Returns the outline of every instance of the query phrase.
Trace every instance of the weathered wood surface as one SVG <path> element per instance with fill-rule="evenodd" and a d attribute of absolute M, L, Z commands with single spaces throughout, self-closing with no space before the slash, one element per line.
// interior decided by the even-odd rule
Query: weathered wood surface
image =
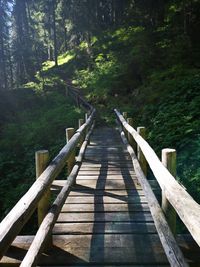
<path fill-rule="evenodd" d="M 40 150 L 35 153 L 36 174 L 36 179 L 40 176 L 47 166 L 47 165 L 49 161 L 49 151 L 47 150 Z M 47 213 L 48 210 L 50 205 L 51 192 L 49 187 L 49 189 L 44 194 L 42 198 L 38 203 L 37 209 L 38 217 L 38 225 L 41 225 L 42 221 Z"/>
<path fill-rule="evenodd" d="M 20 266 L 20 267 L 24 267 L 28 266 L 31 267 L 36 266 L 39 257 L 45 248 L 45 246 L 47 242 L 47 238 L 49 238 L 49 234 L 52 234 L 52 230 L 60 212 L 70 191 L 72 185 L 75 184 L 76 177 L 77 177 L 81 162 L 82 162 L 85 151 L 86 148 L 89 141 L 89 139 L 94 127 L 94 123 L 93 125 L 87 134 L 85 140 L 82 145 L 80 149 L 76 164 L 73 167 L 67 180 L 63 186 L 62 190 L 60 192 L 53 203 L 51 208 L 48 212 L 41 224 L 29 249 Z M 67 137 L 71 138 L 70 136 Z"/>
<path fill-rule="evenodd" d="M 79 266 L 84 267 L 88 267 L 87 261 L 81 255 L 80 260 L 74 255 L 69 252 L 69 248 L 70 244 L 68 241 L 72 236 L 76 238 L 71 249 L 78 248 L 80 252 L 80 245 L 77 243 L 86 236 L 85 249 L 90 250 L 92 234 L 83 232 L 85 233 L 58 234 L 53 236 L 53 242 L 54 246 L 52 248 L 48 253 L 44 253 L 41 257 L 38 266 L 49 267 L 51 266 L 58 267 L 64 266 L 71 267 Z M 0 266 L 19 266 L 20 263 L 33 240 L 34 236 L 18 236 L 15 240 L 11 249 L 7 253 L 0 263 Z M 195 242 L 187 234 L 182 236 L 177 236 L 177 241 L 182 250 L 190 263 L 191 267 L 200 267 L 200 257 L 199 248 Z M 117 266 L 126 267 L 134 266 L 135 267 L 165 267 L 170 265 L 167 263 L 162 263 L 155 265 L 155 263 L 148 263 L 148 265 L 144 264 L 144 261 L 139 264 L 131 264 L 125 261 L 125 256 L 122 264 L 115 263 L 113 258 L 109 263 L 105 263 L 102 261 L 100 266 L 111 267 Z M 118 247 L 122 250 L 123 241 L 130 233 L 122 234 L 117 234 L 115 235 L 111 234 L 107 237 L 105 241 L 107 241 L 105 246 L 106 254 L 114 247 L 111 243 L 116 244 L 118 240 Z M 136 257 L 138 260 L 138 252 L 143 242 L 138 241 L 138 248 L 134 248 L 134 243 L 133 246 L 132 253 L 132 257 Z M 88 266 L 95 267 L 99 266 L 95 263 Z M 101 256 L 103 258 L 102 250 L 100 250 Z M 131 243 L 128 241 L 127 246 Z M 139 236 L 142 237 L 143 233 Z M 149 226 L 149 232 L 151 229 Z M 113 236 L 113 241 L 111 237 L 111 236 Z M 101 234 L 100 236 L 104 238 Z M 108 229 L 108 226 L 105 228 Z M 79 264 L 77 263 L 79 260 Z"/>
<path fill-rule="evenodd" d="M 98 129 L 96 130 L 87 149 L 87 152 L 94 151 L 92 161 L 88 157 L 86 152 L 85 158 L 80 170 L 91 170 L 90 167 L 97 168 L 97 173 L 95 174 L 77 176 L 77 180 L 64 204 L 63 208 L 53 229 L 53 246 L 51 250 L 43 254 L 39 259 L 38 266 L 82 266 L 107 266 L 105 267 L 118 266 L 126 267 L 130 266 L 139 267 L 145 266 L 154 267 L 169 266 L 169 265 L 156 230 L 147 202 L 144 192 L 138 182 L 131 166 L 131 159 L 125 160 L 124 157 L 127 157 L 127 152 L 123 147 L 121 143 L 120 137 L 115 130 L 107 128 L 101 130 L 101 136 Z M 12 247 L 7 253 L 7 256 L 2 259 L 0 266 L 6 262 L 10 262 L 10 266 L 19 266 L 21 261 L 32 241 L 31 237 L 18 237 Z M 109 161 L 109 152 L 108 146 L 119 151 L 120 157 L 115 160 Z M 188 258 L 190 258 L 189 245 L 182 240 L 183 247 Z M 193 252 L 200 262 L 200 255 L 195 246 Z M 99 149 L 105 149 L 103 153 L 97 157 Z M 58 186 L 63 187 L 62 181 L 57 179 Z M 114 170 L 120 172 L 115 175 L 110 174 Z M 196 262 L 194 266 L 198 266 Z"/>
<path fill-rule="evenodd" d="M 159 204 L 149 184 L 143 171 L 142 166 L 140 166 L 138 159 L 137 159 L 133 149 L 128 143 L 125 137 L 125 133 L 121 130 L 121 137 L 129 152 L 132 159 L 135 170 L 135 171 L 144 191 L 148 201 L 149 206 L 159 237 L 168 260 L 171 266 L 183 267 L 187 267 L 189 266 L 183 255 L 183 254 L 178 245 L 172 233 Z"/>
<path fill-rule="evenodd" d="M 77 145 L 83 133 L 86 129 L 92 122 L 95 114 L 95 110 L 93 110 L 87 122 L 78 129 L 67 145 L 63 147 L 59 153 L 48 166 L 45 170 L 30 188 L 27 192 L 19 201 L 8 214 L 0 224 L 0 258 L 2 257 L 14 239 L 28 220 L 33 213 L 36 207 L 38 202 L 42 197 L 45 192 L 46 192 L 53 181 L 63 168 L 74 149 Z"/>
<path fill-rule="evenodd" d="M 124 128 L 132 135 L 139 146 L 145 157 L 152 171 L 164 193 L 166 197 L 176 211 L 180 218 L 183 222 L 199 246 L 200 246 L 200 236 L 199 232 L 200 226 L 200 221 L 199 217 L 200 211 L 200 206 L 189 194 L 184 187 L 180 185 L 170 173 L 163 165 L 161 161 L 158 158 L 156 154 L 146 141 L 136 132 L 134 128 L 129 125 L 128 124 L 118 110 L 115 110 L 118 119 Z"/>

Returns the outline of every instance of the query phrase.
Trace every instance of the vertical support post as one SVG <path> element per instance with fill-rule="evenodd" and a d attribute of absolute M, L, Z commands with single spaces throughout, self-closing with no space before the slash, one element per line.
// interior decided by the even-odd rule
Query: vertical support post
<path fill-rule="evenodd" d="M 45 169 L 48 163 L 49 159 L 49 154 L 48 150 L 40 150 L 35 153 L 36 174 L 36 179 L 40 176 Z M 38 225 L 39 227 L 43 220 L 46 215 L 49 208 L 50 200 L 50 189 L 48 189 L 38 204 Z"/>
<path fill-rule="evenodd" d="M 78 124 L 79 128 L 84 124 L 84 119 L 79 119 L 79 120 Z M 83 135 L 80 140 L 79 145 L 81 146 L 84 141 L 85 137 L 85 135 Z"/>
<path fill-rule="evenodd" d="M 174 235 L 176 234 L 176 212 L 173 207 L 169 202 L 165 195 L 164 190 L 162 192 L 162 206 L 163 212 L 164 212 L 171 230 Z M 175 149 L 171 149 L 167 148 L 162 150 L 162 162 L 163 164 L 169 171 L 175 178 L 176 176 L 176 151 Z"/>
<path fill-rule="evenodd" d="M 127 120 L 127 115 L 128 117 L 127 112 L 123 112 L 122 114 L 125 120 Z M 126 138 L 128 138 L 128 134 L 126 129 L 125 128 L 124 126 L 123 129 L 123 130 L 125 134 Z"/>
<path fill-rule="evenodd" d="M 78 123 L 79 129 L 84 123 L 84 119 L 79 119 Z"/>
<path fill-rule="evenodd" d="M 89 117 L 87 112 L 86 114 L 85 112 L 85 122 L 87 122 L 88 117 Z M 86 127 L 85 133 L 86 135 L 88 131 L 88 127 L 87 129 Z"/>
<path fill-rule="evenodd" d="M 129 144 L 131 145 L 135 152 L 136 154 L 136 150 L 137 146 L 135 141 L 132 135 L 128 132 L 127 136 Z M 127 123 L 131 126 L 133 127 L 133 119 L 131 118 L 127 118 Z"/>
<path fill-rule="evenodd" d="M 128 116 L 127 112 L 123 112 L 123 114 L 122 114 L 125 120 L 127 120 L 127 116 Z"/>
<path fill-rule="evenodd" d="M 137 144 L 137 155 L 140 165 L 145 176 L 147 176 L 147 163 L 146 159 L 143 154 L 139 146 Z M 146 131 L 145 127 L 137 127 L 137 131 L 139 135 L 140 133 L 140 135 L 144 140 L 146 137 Z"/>
<path fill-rule="evenodd" d="M 87 121 L 88 117 L 88 113 L 85 113 L 85 123 Z"/>
<path fill-rule="evenodd" d="M 44 193 L 42 198 L 41 199 L 38 203 L 38 207 L 37 211 L 38 215 L 38 227 L 40 226 L 49 209 L 51 197 L 50 186 L 45 193 Z M 36 174 L 36 179 L 40 176 L 47 166 L 47 165 L 49 161 L 49 154 L 48 150 L 40 150 L 35 152 L 35 156 Z M 52 236 L 50 235 L 47 240 L 47 245 L 49 248 L 52 244 Z"/>
<path fill-rule="evenodd" d="M 69 175 L 74 165 L 75 161 L 75 149 L 71 154 L 69 158 L 68 157 L 67 165 L 68 173 Z M 71 139 L 75 132 L 75 129 L 73 128 L 67 128 L 66 131 L 66 142 L 68 143 L 70 139 Z"/>

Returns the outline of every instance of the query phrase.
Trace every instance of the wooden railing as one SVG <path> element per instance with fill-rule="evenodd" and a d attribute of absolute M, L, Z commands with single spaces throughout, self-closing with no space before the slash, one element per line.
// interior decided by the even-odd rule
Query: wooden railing
<path fill-rule="evenodd" d="M 164 195 L 180 218 L 189 231 L 192 236 L 200 247 L 200 205 L 193 199 L 182 185 L 177 181 L 173 175 L 173 171 L 170 172 L 167 168 L 167 164 L 163 164 L 159 159 L 154 151 L 150 146 L 135 129 L 131 126 L 117 109 L 114 110 L 118 120 L 125 132 L 127 136 L 132 137 L 132 144 L 135 142 L 139 148 L 137 150 L 142 152 L 142 156 L 144 157 L 152 171 L 160 186 Z M 167 151 L 163 151 L 164 155 Z M 170 168 L 174 169 L 173 166 Z M 135 147 L 135 144 L 132 146 Z"/>
<path fill-rule="evenodd" d="M 71 93 L 76 97 L 81 105 L 87 109 L 87 114 L 85 123 L 79 121 L 79 129 L 72 135 L 68 137 L 68 143 L 63 147 L 59 153 L 50 163 L 40 175 L 27 192 L 18 202 L 3 220 L 0 225 L 0 259 L 3 256 L 15 238 L 29 219 L 46 193 L 49 189 L 53 181 L 66 165 L 67 161 L 70 161 L 71 172 L 67 179 L 66 184 L 58 195 L 50 209 L 42 221 L 34 240 L 27 255 L 21 265 L 22 266 L 35 266 L 37 257 L 44 247 L 48 239 L 55 222 L 61 209 L 65 199 L 69 193 L 71 185 L 75 182 L 83 155 L 93 128 L 95 109 L 90 105 L 81 97 L 77 94 L 73 90 L 69 89 Z M 76 163 L 72 162 L 72 158 L 75 159 L 75 151 L 78 145 L 81 146 L 79 154 Z"/>
<path fill-rule="evenodd" d="M 72 97 L 74 101 L 77 105 L 79 107 L 81 106 L 86 109 L 91 110 L 93 109 L 92 105 L 86 101 L 82 95 L 81 96 L 81 92 L 80 89 L 79 89 L 71 84 L 71 83 L 68 82 L 67 84 L 66 91 L 66 95 Z"/>

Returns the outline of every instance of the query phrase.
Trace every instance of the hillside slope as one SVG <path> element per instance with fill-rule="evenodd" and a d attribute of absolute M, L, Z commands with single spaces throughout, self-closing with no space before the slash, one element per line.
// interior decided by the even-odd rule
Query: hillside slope
<path fill-rule="evenodd" d="M 56 81 L 49 77 L 48 81 L 48 85 L 42 87 L 42 82 L 34 83 L 32 82 L 17 90 L 6 92 L 0 92 L 1 111 L 0 120 L 0 170 L 1 175 L 0 184 L 0 217 L 3 218 L 29 188 L 31 184 L 35 181 L 35 151 L 43 149 L 49 150 L 51 159 L 56 155 L 66 142 L 65 135 L 65 129 L 68 127 L 78 127 L 78 119 L 84 116 L 83 112 L 75 106 L 71 99 L 67 98 L 65 94 L 65 86 L 63 82 L 58 80 Z"/>
<path fill-rule="evenodd" d="M 86 95 L 89 101 L 95 105 L 104 122 L 111 123 L 115 122 L 112 110 L 116 107 L 123 111 L 127 111 L 130 117 L 134 118 L 135 127 L 143 125 L 147 128 L 148 134 L 148 140 L 159 156 L 162 148 L 169 147 L 177 149 L 178 157 L 178 179 L 182 182 L 197 201 L 200 201 L 200 170 L 199 166 L 200 150 L 199 120 L 200 110 L 200 96 L 199 92 L 200 84 L 200 69 L 184 57 L 186 52 L 184 44 L 177 41 L 172 47 L 163 47 L 163 43 L 159 43 L 159 35 L 155 41 L 143 27 L 122 27 L 116 30 L 107 31 L 100 35 L 93 37 L 89 52 L 88 51 L 88 42 L 83 42 L 72 50 L 60 56 L 61 61 L 57 69 L 51 67 L 50 61 L 45 63 L 46 68 L 43 71 L 43 76 L 54 75 L 58 77 L 70 80 L 77 86 L 81 88 Z M 163 61 L 168 54 L 167 60 Z"/>

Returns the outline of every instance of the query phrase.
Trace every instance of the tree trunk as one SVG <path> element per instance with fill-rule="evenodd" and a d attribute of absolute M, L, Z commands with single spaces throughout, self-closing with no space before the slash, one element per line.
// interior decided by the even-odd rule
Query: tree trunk
<path fill-rule="evenodd" d="M 54 54 L 55 66 L 58 66 L 57 56 L 58 56 L 57 46 L 57 42 L 56 29 L 56 16 L 55 11 L 57 2 L 56 4 L 56 0 L 53 0 L 53 24 L 54 40 Z"/>
<path fill-rule="evenodd" d="M 10 86 L 9 86 L 12 90 L 13 88 L 13 80 L 14 82 L 13 77 L 13 64 L 11 55 L 10 44 L 8 44 L 8 59 L 9 63 L 10 77 Z"/>
<path fill-rule="evenodd" d="M 64 22 L 64 41 L 65 53 L 67 50 L 67 30 Z"/>
<path fill-rule="evenodd" d="M 1 60 L 2 75 L 3 81 L 3 89 L 7 90 L 8 86 L 7 78 L 6 67 L 5 49 L 4 43 L 3 32 L 0 32 L 0 48 L 1 52 L 0 50 Z"/>
<path fill-rule="evenodd" d="M 2 80 L 1 85 L 0 85 L 2 89 L 7 89 L 8 87 L 7 75 L 6 68 L 6 60 L 5 43 L 5 33 L 6 27 L 5 18 L 3 17 L 4 11 L 4 7 L 2 2 L 0 0 L 0 15 L 1 13 L 0 22 L 0 77 Z"/>

